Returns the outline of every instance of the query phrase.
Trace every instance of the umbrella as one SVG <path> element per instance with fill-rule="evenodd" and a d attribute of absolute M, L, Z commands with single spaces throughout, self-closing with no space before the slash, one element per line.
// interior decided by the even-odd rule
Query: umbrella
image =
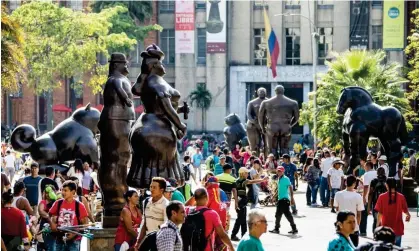
<path fill-rule="evenodd" d="M 53 105 L 52 110 L 58 112 L 72 112 L 72 109 L 68 107 L 63 104 L 59 104 L 57 105 Z"/>

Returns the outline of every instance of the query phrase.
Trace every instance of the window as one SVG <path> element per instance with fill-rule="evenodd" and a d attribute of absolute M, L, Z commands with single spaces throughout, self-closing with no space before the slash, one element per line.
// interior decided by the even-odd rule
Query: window
<path fill-rule="evenodd" d="M 254 64 L 257 65 L 266 65 L 267 63 L 267 42 L 266 42 L 264 29 L 260 29 L 254 29 L 254 46 L 253 44 L 254 50 Z"/>
<path fill-rule="evenodd" d="M 46 124 L 47 122 L 47 98 L 45 94 L 41 94 L 43 95 L 38 96 L 38 123 L 41 124 Z"/>
<path fill-rule="evenodd" d="M 288 0 L 286 1 L 285 2 L 285 9 L 299 9 L 301 8 L 300 1 L 298 0 Z"/>
<path fill-rule="evenodd" d="M 144 46 L 143 42 L 139 41 L 137 41 L 137 45 L 134 48 L 130 53 L 130 60 L 129 60 L 131 65 L 136 65 L 141 64 L 142 59 L 140 55 L 142 54 L 140 53 L 144 50 Z"/>
<path fill-rule="evenodd" d="M 324 65 L 327 58 L 328 58 L 329 54 L 332 50 L 333 38 L 333 28 L 318 28 L 319 39 L 318 46 L 318 64 L 320 65 Z"/>
<path fill-rule="evenodd" d="M 198 28 L 197 31 L 197 44 L 198 42 L 197 51 L 197 64 L 206 64 L 206 50 L 207 52 L 206 45 L 206 28 Z"/>
<path fill-rule="evenodd" d="M 71 0 L 71 8 L 76 11 L 82 11 L 83 9 L 83 1 L 81 0 Z"/>
<path fill-rule="evenodd" d="M 262 0 L 255 0 L 253 5 L 253 9 L 256 10 L 266 8 L 264 9 L 269 9 L 269 7 L 268 3 Z"/>
<path fill-rule="evenodd" d="M 160 34 L 160 38 L 161 48 L 165 54 L 165 59 L 164 57 L 163 63 L 168 64 L 174 64 L 175 62 L 175 33 L 174 29 L 164 29 Z"/>
<path fill-rule="evenodd" d="M 382 49 L 382 42 L 383 38 L 382 25 L 373 25 L 372 28 L 372 39 L 371 37 L 372 43 L 372 48 L 370 49 Z"/>
<path fill-rule="evenodd" d="M 21 0 L 10 0 L 9 4 L 9 8 L 11 12 L 12 11 L 16 9 L 20 6 L 21 2 Z"/>
<path fill-rule="evenodd" d="M 200 1 L 198 2 L 197 0 L 195 7 L 197 10 L 206 10 L 206 1 Z"/>
<path fill-rule="evenodd" d="M 300 65 L 300 29 L 298 28 L 286 28 L 286 65 Z"/>
<path fill-rule="evenodd" d="M 371 4 L 372 8 L 376 8 L 379 9 L 383 7 L 383 2 L 382 0 L 380 1 L 371 1 Z"/>
<path fill-rule="evenodd" d="M 159 4 L 159 13 L 173 13 L 175 9 L 175 1 L 173 0 L 163 0 L 158 2 Z"/>

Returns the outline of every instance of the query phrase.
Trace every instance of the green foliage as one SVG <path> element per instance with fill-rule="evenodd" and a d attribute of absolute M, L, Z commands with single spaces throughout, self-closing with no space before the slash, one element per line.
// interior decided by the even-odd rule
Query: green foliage
<path fill-rule="evenodd" d="M 126 8 L 128 11 L 115 16 L 111 20 L 112 26 L 109 32 L 117 34 L 124 33 L 130 38 L 139 41 L 143 41 L 147 35 L 149 31 L 153 31 L 156 30 L 161 31 L 162 27 L 157 24 L 142 26 L 136 25 L 140 22 L 144 22 L 148 18 L 150 18 L 153 12 L 152 3 L 151 1 L 94 1 L 91 6 L 93 11 L 97 13 L 105 9 L 114 7 L 119 6 Z M 110 52 L 114 51 L 125 52 L 127 55 L 131 49 L 129 47 L 117 46 L 113 48 L 109 48 Z"/>
<path fill-rule="evenodd" d="M 3 91 L 10 92 L 14 92 L 18 91 L 19 87 L 19 83 L 25 82 L 26 75 L 24 70 L 26 66 L 26 62 L 24 53 L 22 49 L 24 45 L 24 36 L 23 31 L 19 24 L 11 19 L 6 10 L 5 6 L 2 2 L 1 11 L 1 79 L 2 77 L 1 86 Z"/>
<path fill-rule="evenodd" d="M 384 64 L 385 55 L 385 51 L 359 51 L 357 50 L 340 53 L 335 53 L 335 60 L 327 63 L 329 70 L 322 76 L 318 84 L 317 95 L 317 112 L 315 113 L 313 107 L 313 93 L 310 92 L 309 101 L 304 103 L 301 110 L 301 115 L 300 124 L 308 123 L 313 129 L 313 119 L 315 115 L 317 119 L 317 136 L 319 143 L 339 148 L 341 147 L 342 123 L 343 116 L 336 113 L 336 109 L 341 91 L 344 87 L 353 86 L 359 86 L 364 88 L 372 94 L 375 103 L 384 106 L 393 106 L 397 108 L 404 114 L 412 111 L 408 101 L 404 96 L 404 91 L 401 85 L 407 81 L 400 76 L 400 65 L 395 62 Z M 412 125 L 408 123 L 410 129 Z"/>
<path fill-rule="evenodd" d="M 407 76 L 410 81 L 409 85 L 410 89 L 405 95 L 410 101 L 414 102 L 419 103 L 419 8 L 413 11 L 414 18 L 412 16 L 411 21 L 414 25 L 414 29 L 412 29 L 412 35 L 408 37 L 408 44 L 405 50 L 406 56 L 407 54 L 408 63 L 410 66 Z M 408 114 L 408 117 L 414 122 L 418 123 L 419 121 L 417 113 L 413 111 Z"/>
<path fill-rule="evenodd" d="M 190 93 L 189 97 L 191 101 L 191 107 L 195 103 L 197 107 L 203 109 L 207 110 L 210 106 L 212 101 L 212 95 L 206 88 L 205 84 L 198 84 L 197 88 L 193 91 Z"/>
<path fill-rule="evenodd" d="M 97 71 L 97 55 L 101 53 L 108 57 L 108 48 L 115 48 L 119 46 L 127 47 L 133 47 L 137 41 L 129 38 L 126 34 L 122 33 L 118 34 L 111 34 L 110 31 L 112 25 L 110 21 L 116 16 L 127 12 L 126 8 L 119 6 L 107 9 L 99 13 L 85 13 L 67 8 L 60 7 L 56 4 L 44 2 L 33 1 L 17 8 L 12 14 L 11 19 L 20 24 L 25 33 L 25 44 L 23 47 L 25 55 L 29 62 L 28 69 L 28 84 L 35 89 L 36 93 L 48 92 L 61 85 L 59 79 L 73 76 L 77 79 L 81 79 L 86 74 L 92 73 L 96 80 L 99 76 L 95 75 L 104 71 Z M 97 91 L 99 86 L 106 82 L 101 83 L 95 82 L 93 89 Z"/>

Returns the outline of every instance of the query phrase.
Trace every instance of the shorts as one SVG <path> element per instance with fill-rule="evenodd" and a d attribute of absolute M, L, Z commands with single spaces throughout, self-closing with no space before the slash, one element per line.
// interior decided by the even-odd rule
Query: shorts
<path fill-rule="evenodd" d="M 334 199 L 336 193 L 340 191 L 340 189 L 338 188 L 332 188 L 331 191 L 331 199 Z"/>

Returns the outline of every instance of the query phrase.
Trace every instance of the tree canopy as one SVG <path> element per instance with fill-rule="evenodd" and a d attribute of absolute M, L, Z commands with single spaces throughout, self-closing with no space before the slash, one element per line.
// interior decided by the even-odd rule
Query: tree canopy
<path fill-rule="evenodd" d="M 317 136 L 319 144 L 325 144 L 334 147 L 341 147 L 342 125 L 343 116 L 336 113 L 336 106 L 338 102 L 341 90 L 345 87 L 352 86 L 359 86 L 364 88 L 370 92 L 375 102 L 380 105 L 385 106 L 393 106 L 397 108 L 404 114 L 411 111 L 410 103 L 404 96 L 404 91 L 401 86 L 408 81 L 400 76 L 400 66 L 397 62 L 384 63 L 386 55 L 384 51 L 360 51 L 356 50 L 339 53 L 334 53 L 335 59 L 326 63 L 329 67 L 328 71 L 322 76 L 318 84 L 317 95 L 317 113 L 313 108 L 313 93 L 310 94 L 309 101 L 304 103 L 301 112 L 300 124 L 308 123 L 313 129 L 313 119 L 315 115 L 317 119 Z"/>
<path fill-rule="evenodd" d="M 1 66 L 1 75 L 2 79 L 1 84 L 3 91 L 10 92 L 14 92 L 18 91 L 20 82 L 25 82 L 25 74 L 24 70 L 26 66 L 26 62 L 24 52 L 22 48 L 24 45 L 24 38 L 23 31 L 19 24 L 11 19 L 9 15 L 6 10 L 5 4 L 2 3 L 1 10 Z"/>
<path fill-rule="evenodd" d="M 94 91 L 98 91 L 100 86 L 104 84 L 106 79 L 106 66 L 97 65 L 97 55 L 103 53 L 106 57 L 110 48 L 127 48 L 135 46 L 137 41 L 128 37 L 125 33 L 110 33 L 112 18 L 128 11 L 126 7 L 118 6 L 106 9 L 98 13 L 86 13 L 65 8 L 53 3 L 33 1 L 20 6 L 12 13 L 11 19 L 19 24 L 24 31 L 25 42 L 23 50 L 28 62 L 27 72 L 28 76 L 28 85 L 34 88 L 37 94 L 48 92 L 61 85 L 60 81 L 65 77 L 73 77 L 80 78 L 86 74 L 93 74 L 91 85 Z"/>
<path fill-rule="evenodd" d="M 408 70 L 407 76 L 410 81 L 409 85 L 409 89 L 407 93 L 406 92 L 406 97 L 414 103 L 416 103 L 416 109 L 419 109 L 419 8 L 413 11 L 414 17 L 410 19 L 414 27 L 412 30 L 412 35 L 408 37 L 408 44 L 405 50 L 410 67 Z M 414 117 L 414 122 L 419 122 L 417 118 L 417 112 L 409 114 L 409 116 Z"/>

